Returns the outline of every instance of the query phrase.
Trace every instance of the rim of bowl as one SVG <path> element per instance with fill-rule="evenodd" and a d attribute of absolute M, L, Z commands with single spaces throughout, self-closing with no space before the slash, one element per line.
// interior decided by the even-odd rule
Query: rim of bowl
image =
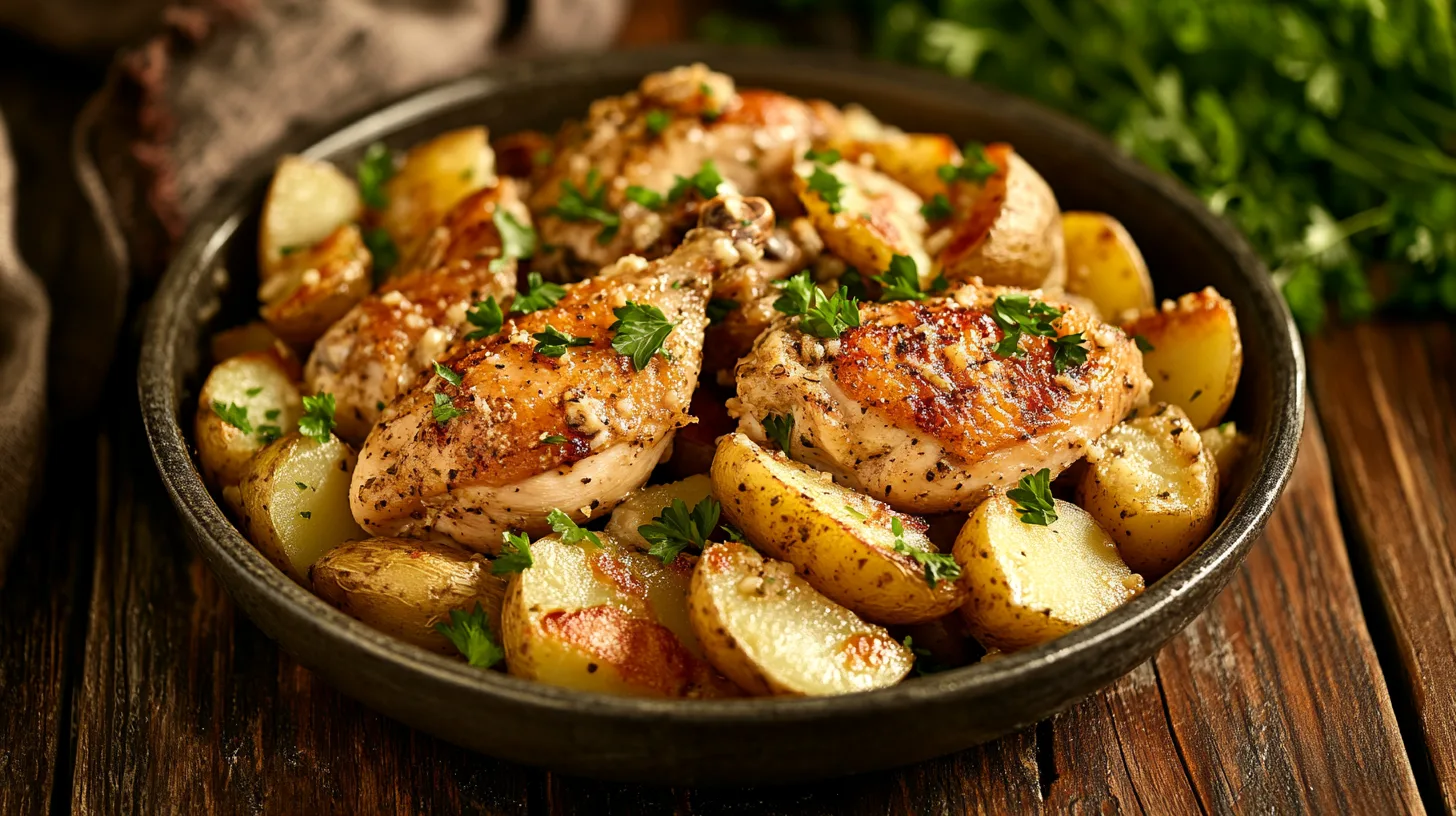
<path fill-rule="evenodd" d="M 286 144 L 274 145 L 216 194 L 189 230 L 152 299 L 145 326 L 138 381 L 143 421 L 155 460 L 172 501 L 211 556 L 222 560 L 252 591 L 286 607 L 286 615 L 367 658 L 424 675 L 463 694 L 487 695 L 503 702 L 608 718 L 708 724 L 752 720 L 806 721 L 895 710 L 921 703 L 995 694 L 1062 665 L 1088 659 L 1120 642 L 1160 629 L 1158 618 L 1243 556 L 1270 515 L 1293 470 L 1303 426 L 1305 365 L 1298 333 L 1288 309 L 1263 264 L 1238 231 L 1179 184 L 1128 157 L 1087 126 L 1029 100 L 940 74 L 838 54 L 691 44 L 535 60 L 489 68 L 417 92 L 336 125 L 301 151 L 305 155 L 324 155 L 369 142 L 389 131 L 479 100 L 518 83 L 568 83 L 583 75 L 641 73 L 684 62 L 735 63 L 768 57 L 800 82 L 834 74 L 833 82 L 915 88 L 971 105 L 989 103 L 1033 116 L 1067 139 L 1101 145 L 1116 173 L 1150 190 L 1226 248 L 1243 276 L 1272 345 L 1263 349 L 1273 373 L 1267 419 L 1258 447 L 1259 465 L 1218 526 L 1193 555 L 1134 599 L 1092 623 L 1038 647 L 882 689 L 839 696 L 715 701 L 637 698 L 571 690 L 494 671 L 482 671 L 382 634 L 333 608 L 269 563 L 228 519 L 201 479 L 176 412 L 181 404 L 178 344 L 184 321 L 199 325 L 204 319 L 180 313 L 216 269 L 219 252 L 240 225 Z M 1176 634 L 1201 607 L 1185 612 Z"/>

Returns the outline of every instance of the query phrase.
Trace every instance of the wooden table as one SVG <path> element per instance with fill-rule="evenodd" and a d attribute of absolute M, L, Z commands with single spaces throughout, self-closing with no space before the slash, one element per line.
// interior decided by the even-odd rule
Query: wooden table
<path fill-rule="evenodd" d="M 1209 610 L 1154 658 L 1111 687 L 1025 732 L 924 765 L 817 785 L 755 790 L 697 790 L 617 785 L 563 777 L 466 752 L 369 712 L 316 680 L 242 618 L 188 547 L 150 460 L 136 414 L 130 350 L 122 350 L 96 419 L 68 418 L 59 405 L 43 498 L 0 596 L 0 814 L 324 813 L 784 813 L 1141 812 L 1159 814 L 1244 812 L 1397 813 L 1456 809 L 1456 587 L 1456 433 L 1452 326 L 1430 323 L 1341 328 L 1310 342 L 1312 410 L 1299 463 L 1288 493 L 1233 583 Z M 73 241 L 53 233 L 24 247 L 36 268 L 78 263 Z M 64 129 L 17 138 L 19 152 L 65 144 Z M 74 193 L 23 175 L 21 187 L 73 201 Z"/>

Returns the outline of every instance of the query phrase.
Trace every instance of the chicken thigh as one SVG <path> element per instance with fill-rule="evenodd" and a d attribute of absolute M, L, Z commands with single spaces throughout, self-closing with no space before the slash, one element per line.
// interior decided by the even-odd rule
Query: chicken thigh
<path fill-rule="evenodd" d="M 339 320 L 317 341 L 305 369 L 306 384 L 312 393 L 332 393 L 336 400 L 337 435 L 355 445 L 365 438 L 387 404 L 416 381 L 420 375 L 469 325 L 465 315 L 472 305 L 490 296 L 507 303 L 516 291 L 517 262 L 512 258 L 502 259 L 502 240 L 494 220 L 498 209 L 509 213 L 522 225 L 531 221 L 511 179 L 501 179 L 498 185 L 474 192 L 454 207 L 424 245 L 421 263 L 412 271 L 388 281 Z"/>
<path fill-rule="evenodd" d="M 728 406 L 744 432 L 759 442 L 767 441 L 763 420 L 770 415 L 791 415 L 793 422 L 789 455 L 903 511 L 926 514 L 971 510 L 993 490 L 1015 485 L 1023 475 L 1048 467 L 1054 476 L 1082 456 L 1084 448 L 1145 401 L 1151 387 L 1134 340 L 1074 307 L 1051 301 L 1063 314 L 1055 325 L 1060 335 L 1084 332 L 1087 360 L 1056 373 L 1050 338 L 1022 335 L 1022 356 L 1002 356 L 994 350 L 1005 334 L 992 317 L 992 305 L 1001 294 L 1027 294 L 1040 301 L 1042 293 L 982 286 L 977 282 L 936 300 L 861 304 L 861 324 L 828 341 L 801 332 L 795 319 L 783 319 L 763 335 L 736 368 L 737 399 Z"/>
<path fill-rule="evenodd" d="M 443 371 L 393 403 L 361 449 L 350 492 L 355 520 L 373 533 L 422 538 L 447 538 L 484 552 L 498 551 L 503 530 L 517 529 L 537 536 L 550 530 L 547 515 L 557 508 L 579 522 L 604 514 L 646 481 L 655 465 L 669 452 L 675 430 L 693 421 L 688 408 L 700 369 L 708 297 L 714 277 L 760 259 L 775 217 L 765 200 L 724 197 L 709 202 L 702 208 L 700 225 L 673 254 L 653 262 L 628 255 L 597 277 L 570 286 L 554 306 L 506 319 L 499 333 L 459 343 L 440 362 Z M 655 307 L 670 325 L 657 353 L 635 359 L 624 351 L 624 325 L 645 307 Z M 554 348 L 542 341 L 551 331 L 559 335 Z"/>

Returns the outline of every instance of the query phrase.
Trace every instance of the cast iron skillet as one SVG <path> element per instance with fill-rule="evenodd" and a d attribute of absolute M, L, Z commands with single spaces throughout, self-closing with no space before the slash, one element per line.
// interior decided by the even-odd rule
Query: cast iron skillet
<path fill-rule="evenodd" d="M 627 91 L 646 73 L 697 60 L 734 75 L 743 87 L 766 87 L 840 103 L 857 102 L 904 129 L 948 132 L 958 138 L 1008 140 L 1049 180 L 1064 209 L 1103 209 L 1121 220 L 1140 244 L 1162 297 L 1213 284 L 1237 306 L 1245 354 L 1240 392 L 1230 416 L 1254 436 L 1252 459 L 1226 494 L 1223 521 L 1198 553 L 1126 606 L 1071 635 L 1000 660 L 905 682 L 891 689 L 832 698 L 697 702 L 633 699 L 577 692 L 474 669 L 382 635 L 330 607 L 266 562 L 233 526 L 200 479 L 187 438 L 209 332 L 256 316 L 256 216 L 276 157 L 301 145 L 279 145 L 219 196 L 197 220 L 159 287 L 146 329 L 138 381 L 144 421 L 161 475 L 198 550 L 244 612 L 301 662 L 368 706 L 456 743 L 496 756 L 575 773 L 665 783 L 751 783 L 811 779 L 911 763 L 983 742 L 1046 717 L 1130 671 L 1188 623 L 1224 586 L 1259 533 L 1291 472 L 1304 416 L 1303 356 L 1290 315 L 1261 263 L 1237 233 L 1176 183 L 1126 158 L 1113 145 L 1078 124 L 1034 104 L 956 80 L 911 70 L 815 54 L 683 46 L 504 66 L 419 93 L 352 122 L 302 151 L 350 166 L 366 145 L 379 139 L 401 148 L 451 127 L 484 123 L 497 135 L 523 128 L 551 129 L 601 96 Z"/>

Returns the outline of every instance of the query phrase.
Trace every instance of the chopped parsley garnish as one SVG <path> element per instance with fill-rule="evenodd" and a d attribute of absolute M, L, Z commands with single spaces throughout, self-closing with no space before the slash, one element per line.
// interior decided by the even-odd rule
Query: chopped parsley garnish
<path fill-rule="evenodd" d="M 659 109 L 655 109 L 648 112 L 644 115 L 644 123 L 649 132 L 655 135 L 660 135 L 668 127 L 671 122 L 671 115 L 666 111 Z"/>
<path fill-rule="evenodd" d="M 554 151 L 549 148 L 541 148 L 534 153 L 532 157 L 533 165 L 540 167 L 548 165 L 554 160 Z"/>
<path fill-rule="evenodd" d="M 502 328 L 504 315 L 493 295 L 478 303 L 466 314 L 467 321 L 478 328 L 466 335 L 466 340 L 475 340 L 497 334 Z"/>
<path fill-rule="evenodd" d="M 434 364 L 435 373 L 442 379 L 454 386 L 460 386 L 462 383 L 462 377 L 452 369 L 436 361 Z"/>
<path fill-rule="evenodd" d="M 281 413 L 281 409 L 270 409 L 264 412 L 265 419 L 271 421 L 277 419 Z"/>
<path fill-rule="evenodd" d="M 821 165 L 816 164 L 807 182 L 807 189 L 817 194 L 827 204 L 830 213 L 837 213 L 841 211 L 842 205 L 840 199 L 841 193 L 846 185 Z"/>
<path fill-rule="evenodd" d="M 1088 356 L 1088 350 L 1083 344 L 1085 340 L 1082 332 L 1057 337 L 1053 341 L 1054 354 L 1053 359 L 1055 371 L 1059 374 L 1064 372 L 1067 368 L 1085 363 Z"/>
<path fill-rule="evenodd" d="M 603 548 L 601 540 L 596 533 L 581 527 L 566 514 L 554 507 L 547 517 L 547 522 L 565 544 L 576 544 L 584 540 L 589 541 L 597 548 Z"/>
<path fill-rule="evenodd" d="M 253 433 L 253 427 L 247 416 L 247 406 L 240 406 L 234 403 L 225 404 L 220 401 L 214 400 L 212 404 L 212 411 L 227 424 L 231 425 L 243 433 L 249 435 Z"/>
<path fill-rule="evenodd" d="M 793 430 L 795 422 L 793 414 L 769 414 L 764 417 L 761 423 L 768 438 L 782 451 L 787 455 L 790 453 Z"/>
<path fill-rule="evenodd" d="M 920 210 L 923 217 L 928 221 L 939 221 L 950 217 L 953 213 L 953 209 L 946 195 L 942 193 L 936 193 L 931 199 L 923 204 Z"/>
<path fill-rule="evenodd" d="M 554 445 L 563 444 L 568 440 L 564 435 L 556 434 L 548 434 L 544 433 L 538 438 L 540 442 L 545 445 Z"/>
<path fill-rule="evenodd" d="M 821 150 L 810 149 L 803 155 L 805 160 L 827 165 L 831 165 L 840 161 L 842 157 L 840 151 L 832 149 Z"/>
<path fill-rule="evenodd" d="M 491 565 L 491 574 L 496 575 L 522 572 L 533 565 L 529 537 L 523 534 L 508 532 L 502 533 L 503 543 L 500 554 L 493 559 Z"/>
<path fill-rule="evenodd" d="M 932 280 L 930 287 L 930 291 L 939 293 L 947 291 L 950 287 L 950 283 L 942 271 Z"/>
<path fill-rule="evenodd" d="M 700 115 L 704 122 L 711 123 L 721 116 L 721 110 L 719 110 L 715 102 L 714 107 L 709 107 L 705 104 L 703 109 Z M 710 102 L 713 100 L 714 94 L 713 89 L 705 82 L 700 84 L 699 89 L 702 95 Z"/>
<path fill-rule="evenodd" d="M 1048 304 L 1039 301 L 1033 302 L 1028 295 L 1000 295 L 992 305 L 992 319 L 1005 332 L 1002 341 L 994 348 L 997 354 L 1004 357 L 1015 357 L 1025 354 L 1019 343 L 1022 333 L 1046 337 L 1056 337 L 1056 330 L 1052 323 L 1061 316 L 1061 312 Z"/>
<path fill-rule="evenodd" d="M 838 285 L 851 297 L 859 301 L 865 301 L 869 296 L 862 275 L 857 269 L 851 267 L 846 269 L 838 279 Z"/>
<path fill-rule="evenodd" d="M 382 227 L 367 230 L 362 237 L 371 257 L 375 281 L 382 281 L 388 274 L 399 263 L 399 250 L 390 234 Z"/>
<path fill-rule="evenodd" d="M 303 435 L 311 438 L 320 443 L 324 443 L 329 440 L 332 430 L 336 427 L 335 416 L 336 405 L 335 398 L 331 393 L 321 393 L 313 396 L 303 396 L 302 401 L 304 413 L 298 422 L 298 429 Z"/>
<path fill-rule="evenodd" d="M 275 424 L 265 424 L 257 427 L 257 432 L 259 440 L 265 445 L 277 440 L 281 436 L 283 432 L 281 427 Z"/>
<path fill-rule="evenodd" d="M 903 646 L 914 654 L 914 670 L 918 676 L 922 676 L 947 671 L 950 667 L 935 660 L 930 650 L 926 648 L 914 646 L 912 636 L 907 635 L 903 641 Z"/>
<path fill-rule="evenodd" d="M 620 354 L 630 356 L 636 369 L 640 371 L 648 366 L 653 356 L 661 350 L 663 344 L 676 325 L 668 321 L 664 313 L 656 306 L 627 301 L 625 305 L 612 310 L 617 319 L 608 329 L 613 332 L 612 347 Z"/>
<path fill-rule="evenodd" d="M 259 395 L 262 391 L 262 387 L 255 387 L 246 389 L 245 394 L 248 397 L 255 397 Z"/>
<path fill-rule="evenodd" d="M 914 260 L 906 255 L 894 255 L 885 274 L 873 277 L 882 285 L 880 301 L 885 302 L 908 300 L 923 300 L 928 296 L 920 290 L 918 269 Z"/>
<path fill-rule="evenodd" d="M 703 199 L 710 199 L 717 195 L 718 187 L 725 182 L 719 173 L 713 160 L 705 159 L 697 172 L 692 177 L 675 176 L 675 182 L 668 195 L 668 200 L 675 202 L 681 199 L 690 191 L 696 191 Z"/>
<path fill-rule="evenodd" d="M 649 210 L 655 210 L 661 208 L 666 201 L 663 195 L 647 188 L 637 185 L 633 185 L 626 188 L 625 195 L 627 199 Z"/>
<path fill-rule="evenodd" d="M 983 145 L 977 142 L 968 142 L 963 149 L 963 158 L 960 164 L 948 164 L 940 166 L 937 171 L 940 178 L 947 183 L 958 181 L 969 181 L 982 184 L 1000 169 L 986 157 Z"/>
<path fill-rule="evenodd" d="M 306 490 L 310 488 L 306 483 L 299 481 L 295 482 L 296 487 L 300 490 Z"/>
<path fill-rule="evenodd" d="M 811 306 L 800 322 L 800 328 L 810 334 L 823 339 L 838 338 L 846 329 L 861 325 L 857 301 L 851 297 L 841 288 L 826 298 L 821 296 L 818 303 Z"/>
<path fill-rule="evenodd" d="M 672 563 L 681 552 L 690 548 L 700 551 L 705 547 L 718 522 L 721 510 L 720 504 L 710 496 L 702 499 L 690 511 L 683 499 L 675 498 L 653 519 L 653 523 L 638 527 L 638 533 L 650 543 L 649 554 L 666 564 Z"/>
<path fill-rule="evenodd" d="M 852 517 L 859 521 L 865 521 L 869 517 L 864 513 L 859 511 L 849 505 L 845 505 L 844 508 Z"/>
<path fill-rule="evenodd" d="M 299 511 L 299 516 L 306 520 L 310 520 L 312 515 L 311 511 Z"/>
<path fill-rule="evenodd" d="M 707 305 L 706 313 L 711 326 L 720 323 L 731 313 L 739 308 L 740 304 L 735 299 L 721 298 L 712 298 Z"/>
<path fill-rule="evenodd" d="M 812 280 L 808 270 L 804 270 L 789 278 L 774 283 L 784 291 L 774 302 L 774 308 L 781 313 L 792 316 L 805 314 L 813 303 L 819 292 Z"/>
<path fill-rule="evenodd" d="M 393 152 L 384 144 L 377 142 L 368 146 L 363 157 L 356 168 L 356 175 L 362 200 L 371 209 L 380 210 L 388 206 L 388 197 L 384 186 L 395 173 L 395 160 Z"/>
<path fill-rule="evenodd" d="M 443 392 L 435 392 L 433 398 L 432 416 L 437 425 L 447 424 L 453 419 L 465 414 L 464 410 L 456 408 L 451 397 Z"/>
<path fill-rule="evenodd" d="M 467 613 L 463 609 L 450 610 L 450 623 L 437 623 L 434 628 L 449 640 L 472 667 L 488 669 L 505 659 L 504 649 L 497 643 L 488 626 L 488 616 L 478 601 L 473 611 Z"/>
<path fill-rule="evenodd" d="M 547 324 L 544 331 L 532 335 L 533 339 L 537 341 L 534 351 L 547 357 L 558 358 L 564 355 L 568 348 L 572 347 L 589 346 L 593 340 L 589 337 L 581 337 L 566 334 Z"/>
<path fill-rule="evenodd" d="M 502 246 L 502 255 L 490 262 L 490 271 L 500 271 L 510 260 L 530 258 L 535 252 L 537 239 L 534 229 L 529 225 L 520 223 L 510 212 L 498 207 L 493 216 L 493 222 L 501 238 Z"/>
<path fill-rule="evenodd" d="M 1143 353 L 1154 351 L 1155 347 L 1147 338 L 1142 335 L 1134 335 L 1133 339 L 1138 349 Z"/>
<path fill-rule="evenodd" d="M 933 590 L 940 581 L 952 582 L 961 576 L 961 568 L 952 555 L 925 551 L 910 547 L 904 540 L 904 528 L 900 518 L 893 518 L 891 528 L 895 538 L 893 548 L 896 553 L 909 556 L 922 566 L 927 585 Z"/>
<path fill-rule="evenodd" d="M 568 180 L 563 179 L 560 184 L 561 194 L 556 203 L 549 212 L 568 222 L 595 221 L 603 227 L 596 238 L 599 244 L 609 243 L 616 235 L 620 226 L 620 219 L 617 213 L 607 210 L 605 202 L 606 187 L 597 170 L 593 168 L 588 172 L 582 188 L 578 188 Z"/>
<path fill-rule="evenodd" d="M 532 272 L 528 274 L 528 290 L 525 294 L 517 296 L 512 303 L 510 314 L 529 314 L 555 305 L 567 293 L 563 286 L 553 283 L 544 281 L 540 273 Z"/>
<path fill-rule="evenodd" d="M 1050 486 L 1050 470 L 1045 467 L 1033 474 L 1024 476 L 1019 480 L 1018 487 L 1007 491 L 1006 495 L 1015 504 L 1015 510 L 1023 523 L 1031 525 L 1049 526 L 1058 519 Z"/>

